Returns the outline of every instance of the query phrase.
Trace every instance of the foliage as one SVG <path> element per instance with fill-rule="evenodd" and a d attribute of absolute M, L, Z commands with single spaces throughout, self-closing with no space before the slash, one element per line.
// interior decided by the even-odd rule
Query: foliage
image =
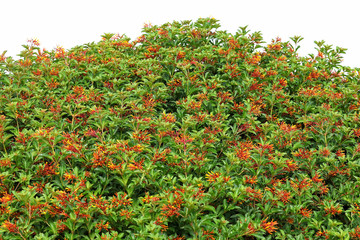
<path fill-rule="evenodd" d="M 243 27 L 233 34 L 217 30 L 220 26 L 216 19 L 202 18 L 195 22 L 187 21 L 168 23 L 161 26 L 145 25 L 142 34 L 135 42 L 124 35 L 104 34 L 100 42 L 81 45 L 68 50 L 59 47 L 51 51 L 41 50 L 37 39 L 30 40 L 16 61 L 2 53 L 0 60 L 0 239 L 250 239 L 360 239 L 360 180 L 359 70 L 340 65 L 345 49 L 333 47 L 316 41 L 318 54 L 300 58 L 297 53 L 301 37 L 295 36 L 287 43 L 278 38 L 265 46 L 260 32 L 252 33 Z"/>

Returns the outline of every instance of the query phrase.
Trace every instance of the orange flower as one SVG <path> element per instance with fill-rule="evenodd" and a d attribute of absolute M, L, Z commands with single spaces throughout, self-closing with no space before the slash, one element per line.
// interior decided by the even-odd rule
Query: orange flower
<path fill-rule="evenodd" d="M 109 223 L 108 222 L 104 223 L 104 222 L 102 219 L 100 223 L 97 223 L 95 227 L 100 231 L 103 229 L 105 230 L 109 228 Z"/>
<path fill-rule="evenodd" d="M 184 58 L 186 54 L 185 52 L 180 51 L 177 55 L 176 60 L 178 60 Z"/>
<path fill-rule="evenodd" d="M 52 77 L 51 82 L 46 82 L 46 85 L 51 89 L 56 89 L 60 83 L 59 84 L 56 80 L 55 81 Z"/>
<path fill-rule="evenodd" d="M 214 235 L 213 237 L 214 232 L 212 231 L 206 231 L 202 230 L 203 232 L 203 236 L 205 236 L 205 240 L 215 240 Z"/>
<path fill-rule="evenodd" d="M 249 223 L 247 227 L 246 235 L 250 235 L 256 233 L 257 231 L 253 224 L 251 223 Z"/>
<path fill-rule="evenodd" d="M 39 69 L 36 70 L 38 71 L 32 71 L 33 74 L 38 76 L 42 74 L 42 71 Z"/>
<path fill-rule="evenodd" d="M 250 176 L 245 176 L 245 184 L 250 183 L 248 184 L 253 184 L 257 183 L 257 176 L 249 177 Z"/>
<path fill-rule="evenodd" d="M 208 172 L 206 175 L 207 181 L 210 182 L 215 182 L 218 177 L 219 179 L 220 175 L 219 173 L 215 173 L 211 171 L 212 172 Z"/>
<path fill-rule="evenodd" d="M 168 31 L 161 28 L 158 29 L 158 34 L 165 37 L 168 37 Z"/>
<path fill-rule="evenodd" d="M 4 159 L 0 159 L 0 167 L 11 167 L 12 163 L 11 165 L 11 159 L 9 158 L 2 158 Z"/>
<path fill-rule="evenodd" d="M 51 68 L 50 75 L 58 76 L 59 71 L 53 68 L 52 70 Z"/>
<path fill-rule="evenodd" d="M 18 233 L 19 231 L 18 227 L 16 226 L 17 225 L 10 222 L 7 220 L 5 220 L 1 226 L 3 228 L 12 233 Z"/>
<path fill-rule="evenodd" d="M 58 220 L 56 223 L 56 227 L 58 232 L 61 233 L 67 229 L 69 228 L 65 225 L 64 220 Z"/>
<path fill-rule="evenodd" d="M 262 221 L 261 226 L 261 227 L 265 230 L 270 234 L 272 234 L 275 230 L 276 232 L 277 227 L 274 226 L 278 224 L 277 221 L 273 221 L 269 222 L 265 221 L 268 219 L 266 217 L 266 219 Z"/>
<path fill-rule="evenodd" d="M 253 58 L 251 58 L 247 60 L 246 60 L 248 64 L 255 65 L 256 65 L 261 61 L 261 57 L 259 53 L 257 53 L 253 56 L 251 57 Z"/>
<path fill-rule="evenodd" d="M 284 190 L 280 190 L 277 192 L 277 196 L 280 198 L 278 199 L 284 203 L 290 202 L 289 201 L 289 200 L 291 197 L 290 192 Z"/>
<path fill-rule="evenodd" d="M 353 129 L 354 134 L 356 137 L 360 137 L 360 129 Z"/>
<path fill-rule="evenodd" d="M 228 175 L 227 177 L 223 177 L 223 182 L 226 183 L 231 179 Z"/>
<path fill-rule="evenodd" d="M 325 148 L 324 148 L 320 150 L 320 154 L 324 156 L 325 157 L 329 156 L 331 153 L 329 149 Z"/>
<path fill-rule="evenodd" d="M 141 200 L 145 203 L 155 202 L 159 200 L 161 199 L 159 198 L 154 196 L 150 196 L 148 192 L 146 192 L 145 197 Z"/>
<path fill-rule="evenodd" d="M 319 178 L 319 174 L 317 172 L 314 177 L 313 176 L 312 181 L 318 183 L 318 182 L 322 182 L 324 180 Z"/>
<path fill-rule="evenodd" d="M 192 138 L 189 136 L 182 134 L 181 133 L 178 137 L 174 137 L 176 138 L 174 139 L 176 143 L 181 144 L 187 145 L 186 144 L 193 141 L 195 139 L 193 138 Z"/>
<path fill-rule="evenodd" d="M 167 230 L 168 228 L 168 226 L 164 224 L 164 221 L 158 217 L 155 222 L 155 224 L 161 227 L 162 228 L 161 231 L 163 232 Z"/>
<path fill-rule="evenodd" d="M 296 191 L 300 190 L 301 191 L 302 189 L 307 190 L 311 185 L 311 181 L 312 183 L 311 179 L 307 178 L 303 179 L 301 182 L 298 180 L 294 180 L 297 182 L 291 181 L 290 180 L 290 184 Z"/>
<path fill-rule="evenodd" d="M 236 156 L 242 160 L 248 160 L 250 157 L 250 153 L 248 149 L 246 148 L 241 147 L 241 148 L 235 150 L 236 152 Z"/>
<path fill-rule="evenodd" d="M 26 66 L 24 67 L 29 66 L 33 63 L 32 62 L 30 59 L 24 59 L 26 60 L 19 60 L 19 64 L 22 66 Z"/>
<path fill-rule="evenodd" d="M 56 175 L 59 173 L 56 171 L 58 168 L 58 166 L 53 163 L 47 163 L 46 161 L 45 165 L 39 167 L 38 172 L 37 170 L 37 175 L 40 176 L 49 176 Z"/>
<path fill-rule="evenodd" d="M 300 210 L 300 214 L 304 216 L 305 217 L 309 218 L 311 216 L 312 212 L 313 211 L 306 208 L 301 208 Z"/>
<path fill-rule="evenodd" d="M 65 172 L 63 177 L 64 177 L 65 180 L 71 182 L 72 182 L 77 179 L 76 175 L 69 172 Z"/>
<path fill-rule="evenodd" d="M 135 139 L 141 143 L 143 143 L 148 144 L 151 138 L 150 135 L 147 130 L 138 130 L 140 131 L 135 131 L 132 136 Z"/>
<path fill-rule="evenodd" d="M 340 159 L 340 157 L 344 157 L 345 155 L 344 150 L 340 149 L 336 152 L 336 154 Z"/>
<path fill-rule="evenodd" d="M 174 215 L 178 216 L 180 215 L 179 210 L 180 212 L 180 206 L 176 205 L 168 204 L 164 204 L 162 208 L 161 207 L 162 212 L 162 216 L 163 215 L 167 217 L 176 216 Z"/>
<path fill-rule="evenodd" d="M 195 110 L 199 110 L 201 109 L 202 101 L 198 101 L 198 102 L 194 100 L 195 101 L 191 101 L 188 106 L 192 109 Z"/>
<path fill-rule="evenodd" d="M 263 198 L 263 194 L 260 189 L 258 190 L 250 188 L 252 187 L 247 187 L 246 190 L 247 194 L 248 192 L 249 200 L 254 201 L 259 201 Z"/>
<path fill-rule="evenodd" d="M 39 46 L 40 44 L 39 40 L 36 38 L 34 38 L 27 41 L 28 42 L 32 45 L 35 46 Z"/>
<path fill-rule="evenodd" d="M 350 232 L 350 237 L 351 235 L 352 239 L 360 239 L 360 226 L 358 226 Z"/>
<path fill-rule="evenodd" d="M 84 93 L 84 87 L 80 86 L 75 86 L 71 89 L 75 92 L 74 93 L 79 95 Z"/>
<path fill-rule="evenodd" d="M 250 111 L 252 113 L 256 116 L 260 115 L 261 113 L 261 108 L 265 105 L 263 104 L 253 104 L 252 102 L 251 106 L 252 104 Z"/>
<path fill-rule="evenodd" d="M 296 157 L 298 157 L 304 159 L 310 159 L 312 155 L 312 152 L 308 150 L 304 149 L 300 149 L 296 152 L 292 154 Z"/>
<path fill-rule="evenodd" d="M 57 46 L 55 50 L 55 58 L 60 58 L 65 56 L 65 49 L 61 46 Z"/>
<path fill-rule="evenodd" d="M 13 195 L 6 193 L 3 195 L 4 196 L 0 198 L 0 202 L 4 205 L 13 200 Z"/>
<path fill-rule="evenodd" d="M 326 194 L 328 193 L 329 189 L 323 182 L 323 184 L 320 188 L 319 186 L 320 193 L 321 195 Z"/>
<path fill-rule="evenodd" d="M 122 209 L 120 212 L 120 216 L 125 216 L 126 219 L 130 219 L 131 218 L 133 214 L 132 211 L 129 211 L 125 209 Z"/>
<path fill-rule="evenodd" d="M 342 208 L 341 210 L 340 206 L 337 206 L 333 207 L 335 206 L 331 206 L 329 207 L 325 207 L 325 209 L 326 215 L 330 214 L 333 215 L 340 214 L 342 212 Z"/>
<path fill-rule="evenodd" d="M 360 143 L 358 143 L 353 154 L 353 156 L 354 156 L 359 153 L 360 153 Z"/>
<path fill-rule="evenodd" d="M 354 204 L 352 212 L 354 214 L 356 214 L 360 216 L 360 205 L 359 205 L 355 203 Z"/>
<path fill-rule="evenodd" d="M 219 91 L 217 95 L 217 97 L 221 98 L 220 104 L 223 103 L 225 103 L 227 101 L 232 101 L 233 99 L 233 97 L 232 97 L 230 92 L 229 91 L 225 92 L 223 92 Z"/>
<path fill-rule="evenodd" d="M 325 229 L 325 231 L 321 231 L 319 230 L 316 234 L 316 236 L 320 236 L 318 237 L 323 236 L 326 238 L 324 239 L 328 239 L 329 238 L 328 233 Z"/>
<path fill-rule="evenodd" d="M 135 161 L 135 160 L 131 162 L 133 163 L 129 164 L 129 169 L 132 170 L 138 170 L 136 169 L 142 170 L 143 168 L 144 159 L 143 159 L 138 162 Z"/>
<path fill-rule="evenodd" d="M 255 91 L 261 93 L 263 90 L 262 85 L 263 87 L 264 83 L 258 83 L 258 81 L 259 80 L 255 79 L 253 80 L 253 84 L 250 86 L 249 91 Z"/>
<path fill-rule="evenodd" d="M 294 171 L 298 169 L 297 163 L 293 160 L 286 160 L 286 163 L 287 167 L 284 167 L 284 170 L 289 172 Z"/>
<path fill-rule="evenodd" d="M 162 119 L 166 121 L 165 122 L 173 123 L 176 122 L 175 116 L 171 113 L 165 114 L 164 112 L 162 118 Z"/>

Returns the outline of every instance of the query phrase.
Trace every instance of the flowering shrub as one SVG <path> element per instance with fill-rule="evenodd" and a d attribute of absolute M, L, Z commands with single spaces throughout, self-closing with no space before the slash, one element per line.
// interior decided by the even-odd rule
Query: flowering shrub
<path fill-rule="evenodd" d="M 41 50 L 39 40 L 29 40 L 17 61 L 2 54 L 0 60 L 0 239 L 247 239 L 360 239 L 360 129 L 359 70 L 339 65 L 345 50 L 338 47 L 334 49 L 322 41 L 316 42 L 318 54 L 300 58 L 297 53 L 302 37 L 294 36 L 289 43 L 277 38 L 265 46 L 260 32 L 250 33 L 244 26 L 233 35 L 219 30 L 218 20 L 207 18 L 195 22 L 187 21 L 168 23 L 161 26 L 145 25 L 143 35 L 133 42 L 124 35 L 104 34 L 100 42 L 81 45 L 68 50 L 58 46 L 54 51 Z"/>

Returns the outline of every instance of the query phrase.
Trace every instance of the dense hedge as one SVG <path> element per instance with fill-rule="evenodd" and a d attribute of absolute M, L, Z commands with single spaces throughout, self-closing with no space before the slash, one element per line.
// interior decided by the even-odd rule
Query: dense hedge
<path fill-rule="evenodd" d="M 104 34 L 100 42 L 81 45 L 68 50 L 59 47 L 52 51 L 41 50 L 37 39 L 30 40 L 16 61 L 4 54 L 0 56 L 0 239 L 247 239 L 360 239 L 360 177 L 359 70 L 339 65 L 346 49 L 330 47 L 323 42 L 316 42 L 318 54 L 300 58 L 297 53 L 301 37 L 295 36 L 287 43 L 278 38 L 265 45 L 260 32 L 250 33 L 245 26 L 233 34 L 218 30 L 218 20 L 208 18 L 190 21 L 168 23 L 161 26 L 144 25 L 143 34 L 134 42 L 124 35 Z"/>

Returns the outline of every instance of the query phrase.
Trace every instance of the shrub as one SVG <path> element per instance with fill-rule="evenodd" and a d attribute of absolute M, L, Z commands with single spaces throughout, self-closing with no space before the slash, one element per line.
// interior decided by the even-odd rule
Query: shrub
<path fill-rule="evenodd" d="M 100 42 L 81 45 L 68 50 L 58 46 L 54 51 L 41 50 L 37 39 L 30 40 L 16 61 L 2 53 L 0 68 L 0 152 L 0 223 L 1 239 L 279 239 L 358 239 L 360 235 L 360 178 L 359 70 L 340 65 L 345 49 L 327 45 L 322 41 L 316 42 L 318 54 L 300 58 L 297 53 L 302 37 L 296 36 L 286 43 L 277 38 L 265 46 L 260 32 L 250 32 L 243 26 L 234 34 L 217 30 L 220 26 L 217 19 L 201 18 L 195 22 L 187 21 L 168 23 L 161 26 L 144 25 L 143 34 L 134 42 L 124 35 L 104 34 Z"/>

